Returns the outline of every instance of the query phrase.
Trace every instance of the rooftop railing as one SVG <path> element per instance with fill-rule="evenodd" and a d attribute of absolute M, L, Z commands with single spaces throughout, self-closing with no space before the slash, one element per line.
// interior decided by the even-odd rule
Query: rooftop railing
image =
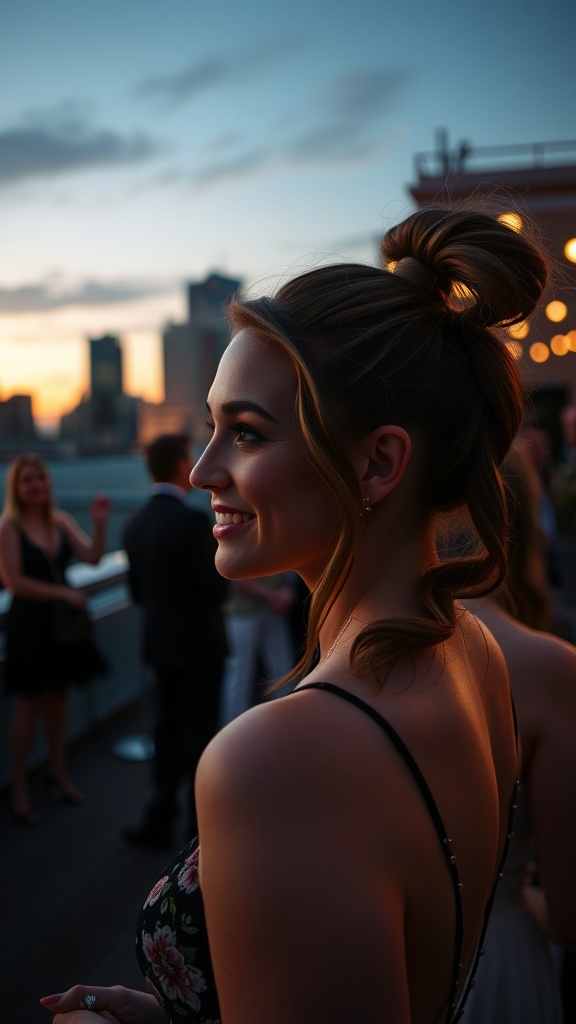
<path fill-rule="evenodd" d="M 576 166 L 576 140 L 488 146 L 473 146 L 464 140 L 450 149 L 444 133 L 439 133 L 438 144 L 435 150 L 416 154 L 414 158 L 416 171 L 419 178 L 434 177 L 444 177 L 467 172 L 477 173 L 485 170 L 500 171 L 565 166 Z"/>

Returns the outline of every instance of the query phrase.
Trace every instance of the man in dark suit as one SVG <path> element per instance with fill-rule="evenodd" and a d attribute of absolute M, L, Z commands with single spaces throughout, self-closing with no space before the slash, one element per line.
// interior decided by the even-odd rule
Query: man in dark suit
<path fill-rule="evenodd" d="M 221 605 L 226 595 L 227 583 L 217 572 L 213 563 L 216 545 L 207 516 L 185 505 L 191 468 L 190 443 L 187 435 L 169 434 L 158 437 L 146 448 L 146 461 L 153 480 L 151 499 L 129 521 L 124 532 L 124 545 L 129 561 L 129 585 L 135 601 L 143 607 L 143 651 L 145 661 L 152 665 L 156 674 L 158 709 L 155 729 L 154 796 L 139 827 L 125 830 L 125 837 L 134 843 L 162 848 L 172 845 L 172 827 L 178 812 L 177 790 L 186 777 L 189 783 L 188 826 L 190 836 L 195 834 L 196 824 L 193 785 L 195 771 L 202 751 L 217 730 L 221 675 L 227 650 Z"/>

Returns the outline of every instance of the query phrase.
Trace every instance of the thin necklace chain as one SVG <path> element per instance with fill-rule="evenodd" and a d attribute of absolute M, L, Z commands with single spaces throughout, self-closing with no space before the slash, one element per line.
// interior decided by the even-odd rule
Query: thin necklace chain
<path fill-rule="evenodd" d="M 329 649 L 326 654 L 326 659 L 330 658 L 339 642 L 342 636 L 350 624 L 353 616 L 351 614 L 346 621 Z"/>

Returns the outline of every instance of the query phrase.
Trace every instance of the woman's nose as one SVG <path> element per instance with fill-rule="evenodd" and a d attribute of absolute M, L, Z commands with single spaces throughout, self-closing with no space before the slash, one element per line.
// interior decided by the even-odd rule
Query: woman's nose
<path fill-rule="evenodd" d="M 189 478 L 191 486 L 198 489 L 213 490 L 224 489 L 229 483 L 230 478 L 228 472 L 221 466 L 215 464 L 211 454 L 209 445 L 203 454 L 193 467 Z"/>

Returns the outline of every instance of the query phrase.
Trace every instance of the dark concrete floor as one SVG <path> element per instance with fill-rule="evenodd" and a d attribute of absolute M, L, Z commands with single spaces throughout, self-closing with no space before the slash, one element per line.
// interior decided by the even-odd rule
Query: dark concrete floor
<path fill-rule="evenodd" d="M 145 988 L 134 957 L 135 920 L 142 902 L 172 856 L 170 851 L 158 852 L 133 847 L 122 838 L 122 827 L 137 823 L 150 794 L 151 762 L 127 762 L 116 757 L 112 748 L 118 739 L 142 731 L 143 720 L 150 719 L 147 708 L 131 707 L 70 748 L 69 773 L 88 798 L 81 808 L 52 801 L 39 771 L 32 777 L 32 793 L 41 821 L 35 829 L 25 829 L 12 821 L 6 793 L 2 795 L 0 810 L 0 905 L 2 922 L 0 932 L 0 1021 L 4 1024 L 48 1024 L 53 1017 L 37 1002 L 41 996 L 62 991 L 76 983 L 105 985 L 121 983 L 136 988 Z M 186 842 L 183 833 L 176 841 Z"/>

